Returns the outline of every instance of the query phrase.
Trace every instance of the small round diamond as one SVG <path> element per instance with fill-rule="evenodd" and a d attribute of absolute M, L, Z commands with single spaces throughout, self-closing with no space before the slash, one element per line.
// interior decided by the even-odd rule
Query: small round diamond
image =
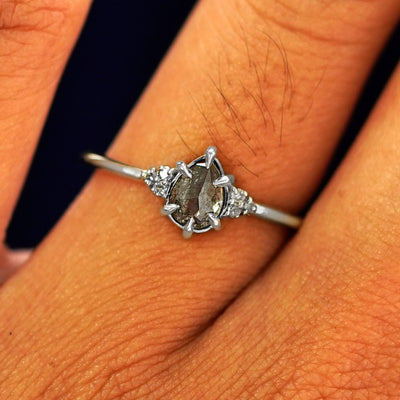
<path fill-rule="evenodd" d="M 242 215 L 247 214 L 252 211 L 254 206 L 252 198 L 248 194 L 247 192 L 239 188 L 233 187 L 232 188 L 228 202 L 228 206 L 226 214 L 232 218 L 237 218 Z"/>
<path fill-rule="evenodd" d="M 170 185 L 173 179 L 175 170 L 167 166 L 161 166 L 158 168 L 151 168 L 147 170 L 145 178 L 145 182 L 150 188 L 156 196 L 159 196 L 165 198 L 168 193 Z"/>

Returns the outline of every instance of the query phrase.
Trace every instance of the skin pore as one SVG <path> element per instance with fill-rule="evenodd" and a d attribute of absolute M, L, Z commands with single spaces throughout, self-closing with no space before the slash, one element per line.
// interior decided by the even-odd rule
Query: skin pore
<path fill-rule="evenodd" d="M 183 242 L 176 228 L 159 216 L 160 201 L 144 187 L 103 171 L 97 171 L 65 215 L 25 264 L 0 289 L 0 399 L 246 399 L 255 398 L 298 399 L 396 398 L 400 391 L 397 376 L 400 368 L 398 310 L 397 213 L 398 193 L 392 189 L 399 175 L 396 136 L 398 130 L 399 80 L 397 72 L 353 150 L 304 221 L 304 227 L 291 239 L 285 229 L 250 217 L 226 222 L 222 232 L 211 232 Z M 249 1 L 204 0 L 199 3 L 108 152 L 111 157 L 143 167 L 190 160 L 203 153 L 208 144 L 216 144 L 222 164 L 256 200 L 297 214 L 314 194 L 372 66 L 399 17 L 400 6 L 397 0 L 295 2 L 291 0 Z M 22 0 L 6 2 L 0 9 L 14 14 L 0 30 L 1 74 L 0 98 L 6 109 L 0 121 L 1 133 L 13 128 L 12 135 L 2 134 L 0 152 L 7 168 L 1 168 L 0 180 L 8 194 L 0 209 L 4 232 L 62 69 L 85 16 L 88 4 L 68 1 Z M 39 65 L 32 71 L 20 61 L 37 55 Z M 11 89 L 27 96 L 7 96 Z M 20 29 L 21 24 L 38 27 L 32 30 Z"/>

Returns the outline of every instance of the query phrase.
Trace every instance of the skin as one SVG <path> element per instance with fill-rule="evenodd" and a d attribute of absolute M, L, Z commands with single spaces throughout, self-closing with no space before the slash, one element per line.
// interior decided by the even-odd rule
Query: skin
<path fill-rule="evenodd" d="M 400 73 L 397 69 L 347 157 L 311 208 L 301 229 L 291 238 L 286 229 L 251 218 L 223 221 L 225 230 L 197 236 L 183 243 L 175 226 L 159 216 L 160 200 L 142 185 L 99 170 L 45 240 L 26 261 L 27 254 L 11 254 L 4 247 L 1 259 L 3 285 L 0 290 L 0 399 L 395 399 L 400 397 L 400 344 L 399 181 Z M 294 0 L 200 1 L 107 154 L 137 166 L 172 165 L 178 160 L 189 161 L 202 153 L 209 144 L 216 144 L 224 167 L 258 201 L 296 213 L 301 211 L 313 196 L 375 60 L 400 16 L 399 0 L 347 0 L 298 2 Z M 3 237 L 62 70 L 87 13 L 89 2 L 65 0 L 8 0 L 0 4 L 0 146 L 2 198 L 0 216 Z"/>

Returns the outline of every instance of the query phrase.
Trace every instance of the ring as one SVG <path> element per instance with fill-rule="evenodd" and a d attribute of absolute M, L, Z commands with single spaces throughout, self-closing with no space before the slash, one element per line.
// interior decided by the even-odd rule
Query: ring
<path fill-rule="evenodd" d="M 162 215 L 168 216 L 176 225 L 180 227 L 184 238 L 190 238 L 193 233 L 202 233 L 212 229 L 219 230 L 221 226 L 220 219 L 224 217 L 237 218 L 242 215 L 251 215 L 295 229 L 300 227 L 302 220 L 298 217 L 254 202 L 247 192 L 234 186 L 234 176 L 226 175 L 220 162 L 216 156 L 218 152 L 214 146 L 209 146 L 204 155 L 187 164 L 181 160 L 177 162 L 175 168 L 164 166 L 150 168 L 146 170 L 116 161 L 107 157 L 92 153 L 85 153 L 83 157 L 85 161 L 96 167 L 110 171 L 126 177 L 142 180 L 147 184 L 155 195 L 167 200 L 161 210 Z"/>

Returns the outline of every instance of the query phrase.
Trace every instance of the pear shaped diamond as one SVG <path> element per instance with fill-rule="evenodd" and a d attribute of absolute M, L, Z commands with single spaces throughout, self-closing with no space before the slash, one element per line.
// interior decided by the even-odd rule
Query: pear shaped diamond
<path fill-rule="evenodd" d="M 190 178 L 184 175 L 180 176 L 173 186 L 169 199 L 170 203 L 180 206 L 171 216 L 179 225 L 184 226 L 191 218 L 195 218 L 193 228 L 196 230 L 201 230 L 211 226 L 208 214 L 219 216 L 221 212 L 224 202 L 224 189 L 221 187 L 217 187 L 212 183 L 222 175 L 214 162 L 207 168 L 204 158 L 199 160 L 189 167 L 192 177 Z"/>

